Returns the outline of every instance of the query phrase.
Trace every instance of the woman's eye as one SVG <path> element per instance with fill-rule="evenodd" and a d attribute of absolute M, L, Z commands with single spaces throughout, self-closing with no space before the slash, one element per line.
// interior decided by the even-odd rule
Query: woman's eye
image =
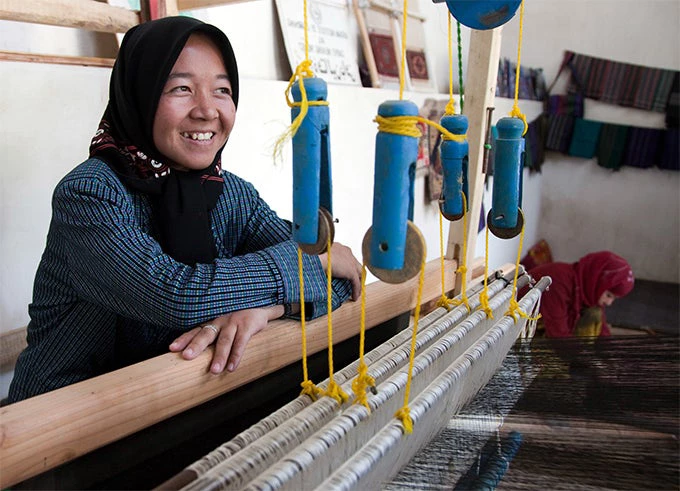
<path fill-rule="evenodd" d="M 181 93 L 185 92 L 189 92 L 190 90 L 188 86 L 178 86 L 171 89 L 170 92 Z"/>
<path fill-rule="evenodd" d="M 218 92 L 222 94 L 231 96 L 232 94 L 231 88 L 225 87 L 223 87 L 218 89 Z"/>

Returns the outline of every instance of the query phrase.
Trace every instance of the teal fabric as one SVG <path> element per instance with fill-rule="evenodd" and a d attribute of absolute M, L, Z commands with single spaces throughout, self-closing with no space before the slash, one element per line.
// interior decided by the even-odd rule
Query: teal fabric
<path fill-rule="evenodd" d="M 593 158 L 596 153 L 602 127 L 602 123 L 600 122 L 577 118 L 575 124 L 574 129 L 568 153 L 573 156 L 585 158 Z"/>

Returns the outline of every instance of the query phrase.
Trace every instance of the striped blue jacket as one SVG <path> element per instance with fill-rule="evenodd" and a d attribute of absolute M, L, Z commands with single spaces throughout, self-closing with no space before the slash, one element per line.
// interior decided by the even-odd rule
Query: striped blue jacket
<path fill-rule="evenodd" d="M 56 187 L 52 201 L 53 213 L 45 249 L 35 278 L 33 300 L 29 307 L 28 346 L 19 356 L 9 394 L 9 401 L 13 402 L 61 387 L 166 352 L 171 341 L 181 333 L 231 311 L 264 306 L 298 303 L 300 298 L 296 244 L 291 239 L 290 223 L 278 217 L 260 197 L 251 184 L 223 170 L 224 191 L 210 216 L 218 257 L 212 264 L 185 265 L 166 255 L 153 235 L 151 206 L 147 196 L 127 189 L 105 163 L 93 157 L 75 168 Z M 305 299 L 312 317 L 326 314 L 327 280 L 318 257 L 304 255 Z M 347 299 L 351 291 L 350 282 L 335 279 L 333 283 L 333 309 Z"/>

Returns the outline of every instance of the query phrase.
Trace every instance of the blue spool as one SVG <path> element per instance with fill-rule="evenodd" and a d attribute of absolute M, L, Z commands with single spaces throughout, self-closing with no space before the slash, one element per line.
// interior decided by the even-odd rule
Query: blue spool
<path fill-rule="evenodd" d="M 309 105 L 307 114 L 293 138 L 293 238 L 307 254 L 319 254 L 325 251 L 329 234 L 333 235 L 332 208 L 332 186 L 330 152 L 329 119 L 329 105 Z M 302 78 L 308 101 L 325 101 L 327 97 L 327 84 L 322 78 Z M 295 102 L 301 102 L 300 81 L 293 83 L 291 92 Z M 293 121 L 300 112 L 300 107 L 296 106 L 291 109 L 291 117 Z"/>
<path fill-rule="evenodd" d="M 412 219 L 413 207 L 413 179 L 418 150 L 418 138 L 379 131 L 376 137 L 374 190 L 372 234 L 370 244 L 370 265 L 381 269 L 398 270 L 403 268 L 406 246 L 407 220 Z M 418 107 L 410 101 L 386 101 L 379 106 L 378 115 L 385 117 L 404 116 L 418 116 Z"/>
<path fill-rule="evenodd" d="M 470 28 L 478 30 L 486 30 L 495 28 L 504 24 L 510 20 L 515 14 L 522 0 L 446 0 L 447 6 L 452 16 L 462 24 Z"/>
<path fill-rule="evenodd" d="M 495 141 L 494 156 L 494 179 L 492 197 L 492 206 L 487 218 L 489 229 L 497 237 L 506 239 L 514 237 L 520 233 L 524 222 L 521 211 L 522 173 L 524 159 L 525 141 L 522 135 L 524 128 L 524 122 L 518 118 L 506 117 L 500 119 L 496 126 L 498 132 L 498 136 Z"/>
<path fill-rule="evenodd" d="M 442 193 L 439 205 L 443 216 L 448 220 L 453 221 L 460 219 L 464 215 L 462 193 L 469 197 L 467 176 L 469 146 L 467 140 L 461 142 L 443 139 L 440 148 L 443 178 Z M 468 128 L 468 117 L 461 115 L 449 115 L 442 117 L 440 124 L 450 132 L 456 135 L 465 135 Z"/>

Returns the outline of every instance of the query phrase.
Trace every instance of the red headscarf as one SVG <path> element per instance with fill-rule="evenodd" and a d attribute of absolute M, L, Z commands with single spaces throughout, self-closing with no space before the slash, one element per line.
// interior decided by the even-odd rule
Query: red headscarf
<path fill-rule="evenodd" d="M 573 265 L 578 279 L 578 289 L 580 293 L 580 299 L 581 307 L 590 307 L 597 306 L 601 295 L 607 290 L 619 297 L 627 295 L 633 289 L 634 281 L 632 269 L 625 259 L 613 253 L 606 251 L 601 251 L 586 255 Z"/>

